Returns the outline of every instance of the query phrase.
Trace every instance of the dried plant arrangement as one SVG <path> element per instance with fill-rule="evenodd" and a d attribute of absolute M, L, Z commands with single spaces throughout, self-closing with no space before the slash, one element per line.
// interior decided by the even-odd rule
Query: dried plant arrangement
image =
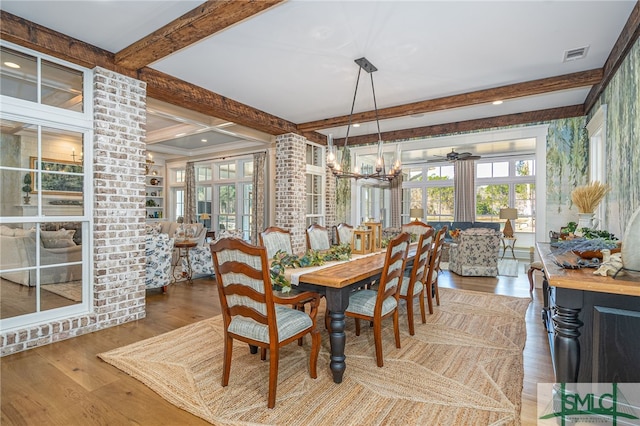
<path fill-rule="evenodd" d="M 572 191 L 571 196 L 572 201 L 577 207 L 580 213 L 593 213 L 606 194 L 611 190 L 610 186 L 594 180 L 592 183 L 577 187 Z"/>

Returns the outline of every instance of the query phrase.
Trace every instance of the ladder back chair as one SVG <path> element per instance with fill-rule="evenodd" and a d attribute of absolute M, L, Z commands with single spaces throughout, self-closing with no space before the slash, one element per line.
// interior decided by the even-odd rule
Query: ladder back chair
<path fill-rule="evenodd" d="M 435 296 L 437 305 L 440 305 L 438 285 L 438 279 L 440 267 L 440 261 L 442 253 L 444 238 L 447 233 L 447 226 L 445 225 L 437 232 L 433 243 L 432 254 L 429 263 L 427 275 L 424 281 L 428 304 L 429 313 L 433 315 L 433 297 Z"/>
<path fill-rule="evenodd" d="M 401 348 L 398 318 L 398 311 L 399 289 L 402 282 L 404 269 L 410 242 L 410 234 L 402 233 L 391 241 L 387 249 L 384 266 L 376 289 L 360 289 L 350 295 L 349 302 L 345 315 L 355 319 L 356 335 L 360 336 L 360 319 L 373 322 L 373 329 L 377 367 L 383 367 L 382 339 L 382 320 L 392 315 L 396 347 Z"/>
<path fill-rule="evenodd" d="M 413 307 L 415 299 L 418 299 L 420 308 L 422 323 L 426 323 L 426 317 L 424 297 L 424 284 L 428 271 L 428 265 L 432 250 L 432 243 L 434 230 L 431 226 L 430 229 L 419 237 L 416 253 L 413 260 L 410 276 L 404 276 L 400 290 L 400 299 L 405 299 L 407 306 L 408 325 L 410 335 L 415 335 Z"/>
<path fill-rule="evenodd" d="M 320 348 L 320 335 L 316 327 L 316 316 L 320 298 L 318 294 L 310 292 L 303 292 L 291 298 L 281 299 L 273 294 L 265 248 L 253 246 L 239 239 L 229 238 L 218 241 L 212 245 L 214 264 L 218 289 L 224 321 L 224 352 L 222 386 L 227 386 L 229 381 L 233 344 L 234 339 L 262 348 L 263 360 L 268 349 L 270 357 L 268 388 L 268 407 L 272 409 L 275 405 L 280 347 L 297 340 L 309 333 L 312 341 L 309 368 L 311 377 L 315 379 L 317 375 L 317 361 Z M 285 306 L 285 304 L 294 304 L 312 299 L 312 310 L 308 313 Z"/>

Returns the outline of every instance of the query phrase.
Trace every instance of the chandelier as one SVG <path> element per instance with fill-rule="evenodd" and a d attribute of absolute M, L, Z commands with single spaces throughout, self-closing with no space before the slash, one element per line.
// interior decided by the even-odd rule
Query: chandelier
<path fill-rule="evenodd" d="M 383 181 L 391 181 L 401 174 L 400 147 L 396 144 L 396 155 L 394 165 L 387 171 L 384 160 L 383 143 L 381 136 L 373 77 L 373 73 L 378 69 L 364 57 L 355 60 L 355 63 L 359 66 L 351 110 L 349 117 L 342 157 L 342 161 L 337 161 L 337 150 L 333 143 L 333 138 L 331 134 L 328 136 L 327 165 L 331 170 L 334 176 L 338 178 L 367 179 L 375 179 Z M 378 137 L 377 157 L 375 166 L 363 166 L 362 169 L 356 166 L 353 170 L 348 170 L 347 147 L 350 128 L 351 128 L 355 104 L 361 72 L 363 69 L 370 74 Z"/>

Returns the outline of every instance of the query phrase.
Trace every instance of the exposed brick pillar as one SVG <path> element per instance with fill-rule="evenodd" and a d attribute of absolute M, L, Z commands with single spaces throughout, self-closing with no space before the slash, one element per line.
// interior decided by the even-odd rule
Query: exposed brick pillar
<path fill-rule="evenodd" d="M 327 166 L 326 171 L 325 188 L 325 224 L 330 230 L 332 226 L 336 226 L 338 223 L 336 216 L 336 179 L 329 168 Z"/>
<path fill-rule="evenodd" d="M 293 253 L 303 253 L 306 249 L 305 229 L 306 201 L 306 183 L 305 179 L 306 167 L 306 138 L 296 134 L 291 133 L 276 136 L 276 150 L 275 203 L 275 225 L 291 232 Z"/>
<path fill-rule="evenodd" d="M 145 135 L 146 113 L 146 83 L 97 67 L 94 79 L 94 132 L 95 136 L 94 155 L 94 272 L 95 276 L 94 307 L 98 322 L 106 327 L 139 319 L 145 317 L 145 186 L 144 167 L 146 150 Z"/>

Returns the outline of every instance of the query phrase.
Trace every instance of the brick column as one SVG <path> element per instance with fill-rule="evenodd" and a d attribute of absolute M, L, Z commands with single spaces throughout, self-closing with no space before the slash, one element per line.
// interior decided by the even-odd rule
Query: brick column
<path fill-rule="evenodd" d="M 306 201 L 306 183 L 305 179 L 306 165 L 306 138 L 296 134 L 291 133 L 276 136 L 276 155 L 275 198 L 276 207 L 275 212 L 275 226 L 290 230 L 292 241 L 292 246 L 294 253 L 303 253 L 306 249 L 305 229 Z"/>
<path fill-rule="evenodd" d="M 145 183 L 144 168 L 146 151 L 145 136 L 146 110 L 146 83 L 97 67 L 94 80 L 94 195 L 95 199 L 94 210 L 94 309 L 99 323 L 106 327 L 139 319 L 145 317 Z"/>

